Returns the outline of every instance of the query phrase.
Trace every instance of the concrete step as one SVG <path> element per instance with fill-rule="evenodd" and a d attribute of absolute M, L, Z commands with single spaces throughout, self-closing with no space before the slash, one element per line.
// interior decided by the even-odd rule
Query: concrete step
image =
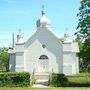
<path fill-rule="evenodd" d="M 45 79 L 49 79 L 49 75 L 36 75 L 35 74 L 34 79 L 38 80 L 36 79 L 41 79 L 41 80 Z"/>
<path fill-rule="evenodd" d="M 41 79 L 43 80 L 39 79 L 37 80 L 36 80 L 35 84 L 43 85 L 48 86 L 48 79 Z"/>
<path fill-rule="evenodd" d="M 46 79 L 40 80 L 42 79 L 38 79 L 37 81 L 36 79 L 35 85 L 34 83 L 33 87 L 37 87 L 44 88 L 48 87 L 48 80 Z"/>
<path fill-rule="evenodd" d="M 41 80 L 39 79 L 44 80 L 46 79 L 49 80 L 49 73 L 35 73 L 34 75 L 34 79 L 39 80 L 37 79 Z"/>

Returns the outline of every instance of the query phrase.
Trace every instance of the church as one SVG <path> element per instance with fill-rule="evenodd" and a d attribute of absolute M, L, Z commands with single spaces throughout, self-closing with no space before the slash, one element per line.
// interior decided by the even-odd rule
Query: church
<path fill-rule="evenodd" d="M 32 73 L 64 73 L 66 75 L 71 75 L 79 73 L 79 61 L 77 55 L 77 54 L 79 51 L 78 43 L 73 41 L 69 34 L 67 32 L 65 33 L 62 41 L 56 36 L 52 33 L 51 28 L 51 22 L 47 16 L 46 15 L 44 10 L 42 10 L 41 13 L 41 17 L 37 20 L 36 24 L 37 28 L 36 32 L 26 41 L 24 43 L 23 37 L 21 32 L 21 30 L 17 36 L 17 40 L 15 44 L 13 42 L 12 48 L 9 48 L 8 52 L 10 57 L 9 60 L 9 71 L 12 72 L 22 72 L 24 71 Z"/>

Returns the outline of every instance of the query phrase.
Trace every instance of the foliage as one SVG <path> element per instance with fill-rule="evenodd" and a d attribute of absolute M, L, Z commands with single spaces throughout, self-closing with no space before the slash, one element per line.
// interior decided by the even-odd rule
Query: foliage
<path fill-rule="evenodd" d="M 51 85 L 54 86 L 58 87 L 63 86 L 67 86 L 68 85 L 68 81 L 67 77 L 63 74 L 58 74 L 52 73 L 52 76 Z"/>
<path fill-rule="evenodd" d="M 9 65 L 8 66 L 9 62 L 9 56 L 7 48 L 3 47 L 4 48 L 0 48 L 0 71 L 8 71 Z"/>
<path fill-rule="evenodd" d="M 26 72 L 18 72 L 20 73 L 14 72 L 4 72 L 0 73 L 0 86 L 29 86 L 30 84 L 30 74 Z"/>
<path fill-rule="evenodd" d="M 80 3 L 81 3 L 81 7 L 79 9 L 79 13 L 76 15 L 81 18 L 79 18 L 79 22 L 77 28 L 78 29 L 80 29 L 80 31 L 78 31 L 77 35 L 81 36 L 79 37 L 86 39 L 89 35 L 90 37 L 90 0 L 81 0 Z"/>
<path fill-rule="evenodd" d="M 88 76 L 69 76 L 67 77 L 69 82 L 68 86 L 71 87 L 90 87 L 90 76 L 86 77 Z"/>
<path fill-rule="evenodd" d="M 31 74 L 30 77 L 30 86 L 34 86 L 32 85 L 35 84 L 36 80 L 37 79 L 35 79 L 33 74 Z"/>
<path fill-rule="evenodd" d="M 79 13 L 77 15 L 79 18 L 79 22 L 77 28 L 78 29 L 80 30 L 74 34 L 77 35 L 77 38 L 79 42 L 80 40 L 79 45 L 80 49 L 80 53 L 78 54 L 80 59 L 80 70 L 82 71 L 86 71 L 87 69 L 87 67 L 90 63 L 90 0 L 82 0 L 80 1 L 81 5 L 79 9 Z"/>
<path fill-rule="evenodd" d="M 88 65 L 88 72 L 90 76 L 90 65 Z"/>
<path fill-rule="evenodd" d="M 66 76 L 63 74 L 57 74 L 53 73 L 52 75 L 52 79 L 50 84 L 53 86 L 58 87 L 63 87 L 61 86 L 68 87 L 90 87 L 90 75 L 88 73 L 84 73 L 71 76 Z"/>

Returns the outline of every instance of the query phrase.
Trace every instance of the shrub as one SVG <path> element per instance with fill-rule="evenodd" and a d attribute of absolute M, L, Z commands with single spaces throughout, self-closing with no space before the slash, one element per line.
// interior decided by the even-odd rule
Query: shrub
<path fill-rule="evenodd" d="M 67 77 L 63 74 L 57 74 L 53 73 L 52 75 L 52 79 L 51 79 L 50 83 L 52 86 L 61 87 L 59 86 L 70 87 L 90 87 L 90 75 L 86 76 L 85 74 L 80 74 L 71 76 L 67 76 Z"/>
<path fill-rule="evenodd" d="M 67 77 L 69 82 L 69 87 L 90 87 L 90 77 L 84 76 L 69 76 Z"/>
<path fill-rule="evenodd" d="M 52 76 L 51 85 L 58 87 L 61 86 L 67 86 L 68 85 L 68 81 L 67 77 L 63 74 L 59 74 L 53 73 Z"/>
<path fill-rule="evenodd" d="M 89 75 L 90 73 L 90 65 L 88 65 L 88 69 L 87 67 L 88 70 Z"/>
<path fill-rule="evenodd" d="M 30 85 L 31 87 L 34 83 L 35 84 L 36 79 L 35 81 L 33 73 L 30 77 Z"/>
<path fill-rule="evenodd" d="M 14 72 L 3 72 L 5 73 L 0 73 L 0 86 L 29 86 L 30 84 L 30 74 L 26 72 L 18 72 L 20 73 Z"/>

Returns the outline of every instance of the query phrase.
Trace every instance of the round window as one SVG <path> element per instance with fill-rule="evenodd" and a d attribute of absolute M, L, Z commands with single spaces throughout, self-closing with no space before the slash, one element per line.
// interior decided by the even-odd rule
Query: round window
<path fill-rule="evenodd" d="M 44 44 L 41 46 L 44 48 L 47 46 Z"/>

